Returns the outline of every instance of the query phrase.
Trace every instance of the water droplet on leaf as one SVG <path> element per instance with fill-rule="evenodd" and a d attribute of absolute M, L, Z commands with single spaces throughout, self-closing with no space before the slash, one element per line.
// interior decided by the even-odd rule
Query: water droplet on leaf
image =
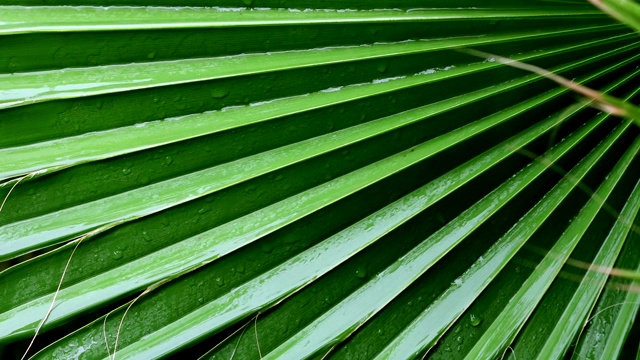
<path fill-rule="evenodd" d="M 470 314 L 470 324 L 475 327 L 476 326 L 478 326 L 481 322 L 482 321 L 479 316 L 478 316 L 474 314 Z"/>
<path fill-rule="evenodd" d="M 211 91 L 211 95 L 213 98 L 220 99 L 227 97 L 229 94 L 229 90 L 227 89 L 221 88 L 217 88 Z"/>
<path fill-rule="evenodd" d="M 237 272 L 241 274 L 244 274 L 245 272 L 245 266 L 243 265 L 239 265 L 237 268 Z"/>
<path fill-rule="evenodd" d="M 114 250 L 111 255 L 111 256 L 114 260 L 118 260 L 122 258 L 123 258 L 123 251 L 119 250 Z"/>
<path fill-rule="evenodd" d="M 268 254 L 272 252 L 274 248 L 272 244 L 263 244 L 262 247 L 263 252 Z"/>

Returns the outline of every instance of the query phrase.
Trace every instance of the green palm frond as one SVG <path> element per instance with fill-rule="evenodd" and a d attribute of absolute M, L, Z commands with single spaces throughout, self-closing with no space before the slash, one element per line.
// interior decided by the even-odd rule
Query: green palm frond
<path fill-rule="evenodd" d="M 630 120 L 609 115 L 577 100 L 571 90 L 530 72 L 506 66 L 499 59 L 475 57 L 468 49 L 531 64 L 631 104 L 637 102 L 640 58 L 638 34 L 586 3 L 546 1 L 515 5 L 510 1 L 486 1 L 481 7 L 469 1 L 300 1 L 256 0 L 209 2 L 53 0 L 13 1 L 0 7 L 0 208 L 0 332 L 0 356 L 10 359 L 27 355 L 36 359 L 147 359 L 169 357 L 216 359 L 259 359 L 346 358 L 350 359 L 469 358 L 620 358 L 637 354 L 637 331 L 632 331 L 639 304 L 640 249 L 637 215 L 640 207 L 639 128 Z"/>
<path fill-rule="evenodd" d="M 588 0 L 593 4 L 619 21 L 624 23 L 638 31 L 640 31 L 640 4 L 633 0 Z"/>

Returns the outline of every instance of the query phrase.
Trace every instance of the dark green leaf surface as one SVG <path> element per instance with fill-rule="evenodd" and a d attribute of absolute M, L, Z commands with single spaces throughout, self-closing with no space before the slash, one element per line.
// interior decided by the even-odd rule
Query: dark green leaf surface
<path fill-rule="evenodd" d="M 636 352 L 633 327 L 639 304 L 635 281 L 617 279 L 615 269 L 640 269 L 637 241 L 639 131 L 633 123 L 603 114 L 576 100 L 570 91 L 542 77 L 457 51 L 472 48 L 531 63 L 617 97 L 635 102 L 640 61 L 638 36 L 595 8 L 576 3 L 488 1 L 481 6 L 467 2 L 340 2 L 228 1 L 218 4 L 122 1 L 97 4 L 89 0 L 24 2 L 16 0 L 0 5 L 0 193 L 5 202 L 0 211 L 0 286 L 0 357 L 20 358 L 38 331 L 28 355 L 38 359 L 149 359 L 170 357 L 230 359 L 289 358 L 407 359 L 415 357 L 497 359 L 509 349 L 518 357 L 561 358 L 576 355 L 619 359 Z"/>

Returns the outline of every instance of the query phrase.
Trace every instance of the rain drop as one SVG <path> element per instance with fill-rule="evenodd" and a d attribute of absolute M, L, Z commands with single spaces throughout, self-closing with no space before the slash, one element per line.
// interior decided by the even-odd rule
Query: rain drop
<path fill-rule="evenodd" d="M 218 99 L 221 99 L 227 97 L 229 94 L 229 90 L 227 89 L 221 88 L 217 88 L 211 91 L 211 97 Z"/>
<path fill-rule="evenodd" d="M 284 324 L 285 325 L 281 326 L 280 332 L 284 335 L 287 334 L 288 330 L 288 325 Z"/>
<path fill-rule="evenodd" d="M 480 317 L 474 314 L 470 314 L 470 324 L 475 327 L 479 325 L 481 322 L 481 321 Z"/>
<path fill-rule="evenodd" d="M 272 252 L 274 248 L 272 244 L 263 244 L 262 247 L 263 252 L 268 254 Z"/>
<path fill-rule="evenodd" d="M 123 251 L 119 250 L 114 250 L 111 255 L 111 256 L 114 260 L 118 260 L 122 258 L 123 258 Z"/>

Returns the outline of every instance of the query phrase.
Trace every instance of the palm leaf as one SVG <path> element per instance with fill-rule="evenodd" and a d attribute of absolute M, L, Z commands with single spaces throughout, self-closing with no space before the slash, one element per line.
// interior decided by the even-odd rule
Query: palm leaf
<path fill-rule="evenodd" d="M 593 4 L 618 20 L 639 31 L 640 31 L 640 6 L 638 3 L 631 0 L 590 0 Z"/>
<path fill-rule="evenodd" d="M 569 354 L 608 358 L 635 355 L 633 325 L 639 304 L 635 282 L 640 259 L 636 218 L 640 204 L 638 189 L 638 129 L 631 121 L 613 117 L 574 100 L 571 91 L 538 75 L 455 50 L 472 49 L 529 63 L 631 103 L 637 99 L 638 35 L 591 7 L 571 2 L 541 2 L 515 6 L 507 1 L 488 1 L 481 10 L 464 1 L 438 3 L 344 2 L 223 2 L 216 8 L 195 0 L 182 4 L 166 2 L 14 2 L 0 6 L 0 133 L 0 245 L 0 258 L 7 269 L 0 273 L 0 350 L 5 358 L 20 358 L 25 352 L 37 359 L 160 358 L 170 356 L 213 358 L 416 358 L 498 358 L 508 349 L 518 357 L 559 358 Z"/>

